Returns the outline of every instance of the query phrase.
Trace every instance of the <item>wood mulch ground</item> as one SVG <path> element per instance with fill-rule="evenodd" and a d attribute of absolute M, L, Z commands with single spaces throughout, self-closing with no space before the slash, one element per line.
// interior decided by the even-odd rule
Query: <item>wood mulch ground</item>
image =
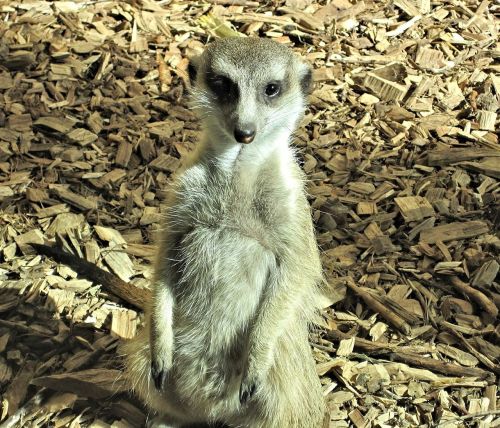
<path fill-rule="evenodd" d="M 199 124 L 186 105 L 186 70 L 189 57 L 200 52 L 211 38 L 236 34 L 271 37 L 294 48 L 315 66 L 316 91 L 295 142 L 310 180 L 308 187 L 329 290 L 321 328 L 310 335 L 330 414 L 330 427 L 500 427 L 500 403 L 497 385 L 500 368 L 499 280 L 500 152 L 497 129 L 500 94 L 499 2 L 489 0 L 320 1 L 296 0 L 260 2 L 248 0 L 165 1 L 8 1 L 0 1 L 0 414 L 0 427 L 141 427 L 148 413 L 128 395 L 120 373 L 119 341 L 133 336 L 142 321 L 141 301 L 150 278 L 154 242 L 170 177 L 196 142 Z M 113 273 L 131 285 L 125 300 L 66 266 L 36 253 L 29 243 L 53 243 Z"/>

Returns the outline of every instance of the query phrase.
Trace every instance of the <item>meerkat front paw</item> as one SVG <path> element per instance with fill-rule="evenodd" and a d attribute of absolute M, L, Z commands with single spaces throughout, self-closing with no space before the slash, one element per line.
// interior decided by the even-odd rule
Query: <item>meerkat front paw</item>
<path fill-rule="evenodd" d="M 257 365 L 252 363 L 253 359 L 250 359 L 244 371 L 240 387 L 239 396 L 240 402 L 243 406 L 253 397 L 256 391 L 265 375 L 265 370 L 263 365 Z"/>
<path fill-rule="evenodd" d="M 249 377 L 247 374 L 242 380 L 240 387 L 239 395 L 240 403 L 244 405 L 251 399 L 255 392 L 257 387 L 257 379 L 253 377 Z"/>
<path fill-rule="evenodd" d="M 168 377 L 170 367 L 162 360 L 157 358 L 153 358 L 151 364 L 151 375 L 153 379 L 155 386 L 157 390 L 161 390 L 166 381 Z"/>
<path fill-rule="evenodd" d="M 250 351 L 246 365 L 244 369 L 239 394 L 239 398 L 242 405 L 246 404 L 253 396 L 263 382 L 265 382 L 269 370 L 273 364 L 273 353 L 271 347 L 270 349 L 255 351 Z"/>
<path fill-rule="evenodd" d="M 159 349 L 155 346 L 151 346 L 151 375 L 153 379 L 155 386 L 157 390 L 161 390 L 164 386 L 168 378 L 172 365 L 172 350 L 164 348 Z"/>

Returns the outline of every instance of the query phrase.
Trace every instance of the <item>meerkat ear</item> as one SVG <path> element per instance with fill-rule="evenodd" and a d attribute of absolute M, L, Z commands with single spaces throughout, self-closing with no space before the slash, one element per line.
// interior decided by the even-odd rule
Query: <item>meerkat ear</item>
<path fill-rule="evenodd" d="M 194 57 L 189 60 L 188 69 L 188 73 L 191 86 L 194 86 L 196 81 L 198 68 L 199 58 L 200 57 Z"/>
<path fill-rule="evenodd" d="M 312 69 L 309 64 L 303 63 L 301 66 L 301 76 L 300 80 L 301 88 L 304 94 L 305 95 L 309 95 L 312 93 L 313 87 L 313 82 Z"/>

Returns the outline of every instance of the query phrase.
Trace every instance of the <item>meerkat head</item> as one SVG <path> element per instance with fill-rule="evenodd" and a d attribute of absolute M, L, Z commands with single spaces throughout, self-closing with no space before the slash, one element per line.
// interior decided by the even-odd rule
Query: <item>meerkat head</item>
<path fill-rule="evenodd" d="M 192 89 L 192 107 L 198 112 L 209 135 L 216 136 L 221 143 L 230 144 L 258 144 L 262 141 L 271 141 L 283 136 L 288 137 L 296 128 L 305 108 L 306 98 L 312 88 L 312 75 L 310 66 L 283 45 L 268 39 L 248 38 L 224 38 L 210 44 L 200 56 L 192 59 L 188 68 Z"/>

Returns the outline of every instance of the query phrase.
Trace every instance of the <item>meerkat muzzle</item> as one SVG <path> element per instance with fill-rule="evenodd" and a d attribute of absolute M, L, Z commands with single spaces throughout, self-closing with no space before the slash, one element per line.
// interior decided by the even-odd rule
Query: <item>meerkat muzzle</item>
<path fill-rule="evenodd" d="M 237 127 L 234 131 L 234 136 L 237 142 L 245 144 L 250 144 L 254 139 L 256 132 L 255 127 L 251 126 L 247 126 L 241 129 Z"/>

